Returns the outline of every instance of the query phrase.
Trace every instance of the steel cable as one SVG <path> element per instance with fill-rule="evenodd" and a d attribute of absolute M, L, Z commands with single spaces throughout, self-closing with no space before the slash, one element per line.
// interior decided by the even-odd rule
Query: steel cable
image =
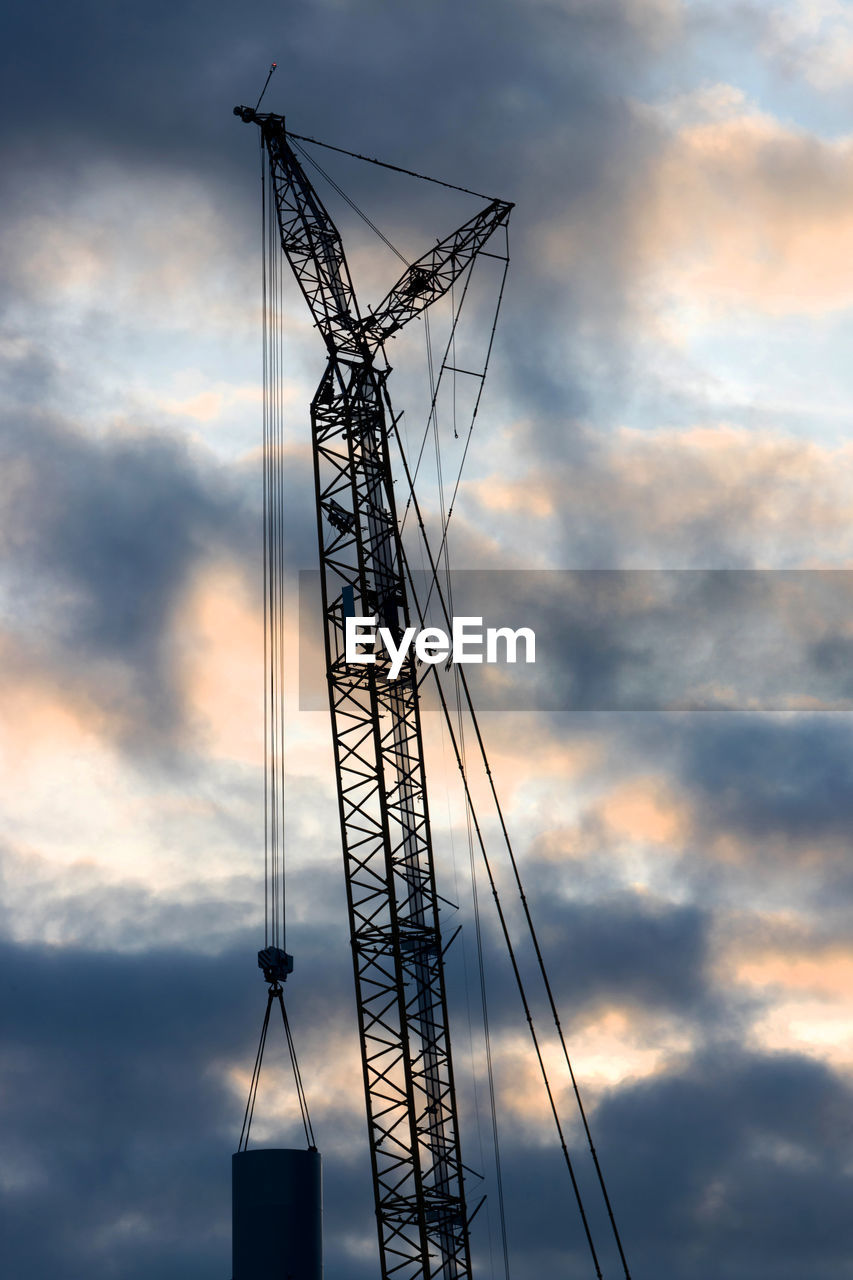
<path fill-rule="evenodd" d="M 566 1141 L 536 1030 L 533 1017 L 503 908 L 472 797 L 460 749 L 437 668 L 434 663 L 431 667 L 443 714 L 464 788 L 466 799 L 495 905 L 504 941 L 519 994 L 554 1122 L 598 1280 L 602 1280 L 602 1274 L 582 1196 Z M 418 600 L 414 581 L 405 552 L 401 546 L 404 568 L 421 626 L 425 627 L 425 618 Z"/>
<path fill-rule="evenodd" d="M 553 992 L 523 886 L 518 865 L 489 763 L 487 753 L 465 673 L 461 671 L 459 675 L 490 789 L 518 891 L 551 1012 L 555 1025 L 599 1185 L 626 1280 L 630 1280 L 630 1272 L 598 1155 L 593 1142 L 591 1131 L 569 1055 Z M 394 417 L 390 413 L 390 402 L 387 402 L 393 430 L 405 471 L 409 492 L 430 566 L 430 594 L 435 588 L 447 625 L 451 625 L 451 613 L 440 584 L 438 567 L 431 548 L 415 491 L 412 476 Z M 461 757 L 457 752 L 457 762 L 463 777 L 465 791 L 470 803 L 470 793 Z M 432 668 L 442 705 L 446 706 L 437 667 Z M 410 583 L 422 626 L 425 625 L 414 583 L 410 577 Z M 486 854 L 475 818 L 475 823 L 484 859 Z M 576 1183 L 570 1166 L 569 1170 L 574 1188 Z M 456 749 L 452 725 L 449 729 Z M 503 926 L 502 912 L 498 905 L 498 912 Z M 586 1217 L 581 1207 L 581 1213 L 586 1227 Z M 564 1154 L 569 1164 L 568 1151 L 564 1148 Z M 594 1255 L 594 1247 L 590 1236 L 590 1247 Z M 558 1131 L 562 1133 L 555 1113 Z M 505 938 L 509 946 L 508 936 L 505 930 Z M 531 1035 L 535 1033 L 531 1023 Z M 544 1065 L 539 1059 L 544 1073 Z"/>

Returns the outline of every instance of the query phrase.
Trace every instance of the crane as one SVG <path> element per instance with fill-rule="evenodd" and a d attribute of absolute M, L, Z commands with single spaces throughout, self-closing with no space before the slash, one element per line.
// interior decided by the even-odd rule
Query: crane
<path fill-rule="evenodd" d="M 283 116 L 240 105 L 233 113 L 259 129 L 267 161 L 280 243 L 327 351 L 326 367 L 310 406 L 326 668 L 382 1280 L 467 1280 L 471 1275 L 469 1229 L 448 1018 L 441 930 L 426 785 L 417 674 L 411 656 L 397 679 L 390 679 L 388 657 L 379 651 L 373 664 L 347 663 L 344 639 L 347 617 L 375 615 L 397 640 L 410 622 L 410 609 L 389 454 L 389 424 L 395 421 L 388 394 L 383 342 L 445 295 L 511 214 L 512 203 L 495 198 L 410 265 L 376 308 L 361 312 L 339 233 L 290 144 Z M 258 957 L 273 1000 L 292 965 L 273 929 L 272 943 Z"/>

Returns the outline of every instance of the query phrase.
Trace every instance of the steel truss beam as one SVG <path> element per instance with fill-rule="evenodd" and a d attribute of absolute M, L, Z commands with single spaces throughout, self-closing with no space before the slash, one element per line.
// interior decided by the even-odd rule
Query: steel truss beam
<path fill-rule="evenodd" d="M 376 614 L 397 633 L 409 622 L 390 475 L 383 408 L 383 375 L 368 364 L 331 361 L 312 404 L 316 494 L 320 513 L 320 554 L 327 665 L 363 1067 L 383 1276 L 460 1278 L 470 1276 L 468 1234 L 446 1005 L 441 938 L 424 773 L 419 706 L 413 667 L 390 681 L 387 656 L 379 653 L 375 665 L 346 665 L 344 648 L 345 598 L 358 614 Z M 327 517 L 333 501 L 354 517 L 349 529 L 336 528 Z"/>

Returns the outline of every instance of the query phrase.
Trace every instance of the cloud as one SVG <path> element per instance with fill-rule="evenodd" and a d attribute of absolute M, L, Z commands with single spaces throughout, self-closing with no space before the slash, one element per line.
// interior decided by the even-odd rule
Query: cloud
<path fill-rule="evenodd" d="M 3 450 L 17 459 L 3 481 L 4 554 L 15 559 L 9 588 L 18 602 L 13 625 L 28 636 L 30 665 L 61 666 L 71 687 L 80 686 L 121 734 L 142 743 L 144 733 L 167 736 L 181 725 L 181 709 L 170 643 L 170 623 L 196 565 L 218 552 L 241 564 L 254 541 L 249 504 L 234 477 L 162 433 L 130 434 L 91 439 L 67 424 L 34 414 L 24 421 L 7 419 L 3 425 Z"/>
<path fill-rule="evenodd" d="M 758 921 L 735 917 L 725 924 L 726 947 L 721 950 L 718 980 L 752 993 L 762 1007 L 756 1014 L 750 1041 L 764 1052 L 795 1051 L 832 1067 L 849 1080 L 853 1061 L 851 1050 L 853 1012 L 850 1002 L 850 973 L 853 962 L 849 946 L 843 935 L 832 938 L 832 922 L 824 920 L 824 929 L 830 936 L 821 936 L 821 929 L 789 914 Z"/>
<path fill-rule="evenodd" d="M 552 959 L 559 1006 L 573 1012 L 572 1016 L 596 1004 L 638 1005 L 652 1009 L 662 1008 L 687 1014 L 698 1022 L 711 1014 L 706 971 L 709 921 L 699 908 L 656 902 L 646 895 L 601 896 L 595 903 L 571 901 L 571 864 L 558 871 L 550 860 L 546 867 L 528 863 L 526 875 L 542 944 Z"/>
<path fill-rule="evenodd" d="M 163 957 L 143 971 L 138 962 L 74 956 L 67 949 L 20 953 L 7 948 L 5 956 L 4 1128 L 10 1137 L 3 1166 L 13 1179 L 4 1201 L 4 1234 L 7 1264 L 22 1272 L 44 1275 L 57 1268 L 74 1278 L 93 1268 L 141 1277 L 152 1265 L 161 1273 L 200 1275 L 226 1255 L 227 1162 L 217 1155 L 228 1143 L 223 1092 L 207 1069 L 206 1056 L 213 1048 L 227 1053 L 231 1041 L 223 1008 L 234 1007 L 235 988 L 224 967 L 215 997 L 188 1019 L 195 997 L 206 985 L 203 963 L 185 956 Z M 23 1152 L 25 1175 L 15 1186 L 16 1153 Z M 174 1197 L 173 1182 L 186 1189 L 187 1199 Z"/>
<path fill-rule="evenodd" d="M 497 468 L 467 482 L 456 518 L 457 564 L 478 564 L 485 549 L 488 564 L 539 569 L 544 561 L 552 567 L 584 569 L 641 568 L 740 568 L 845 567 L 850 553 L 844 536 L 849 524 L 850 476 L 853 454 L 846 444 L 834 446 L 801 439 L 777 429 L 757 430 L 714 421 L 649 432 L 625 427 L 604 436 L 585 430 L 579 456 L 547 458 L 547 440 L 542 439 L 515 470 Z M 476 531 L 484 527 L 499 539 L 497 552 Z M 537 493 L 536 507 L 527 499 L 530 492 Z M 536 559 L 529 563 L 530 546 Z"/>
<path fill-rule="evenodd" d="M 765 57 L 787 75 L 800 77 L 819 91 L 842 91 L 849 83 L 853 60 L 853 23 L 848 7 L 840 0 L 810 0 L 806 3 L 792 3 L 771 4 L 766 9 L 749 6 L 747 10 L 760 33 L 760 48 Z"/>
<path fill-rule="evenodd" d="M 5 947 L 3 1000 L 4 1160 L 7 1259 L 30 1274 L 64 1259 L 65 1274 L 118 1270 L 132 1279 L 155 1267 L 164 1279 L 225 1268 L 228 1254 L 228 1157 L 241 1116 L 239 1092 L 258 1032 L 263 996 L 248 938 L 218 957 L 170 949 L 131 956 L 73 948 Z M 844 1198 L 845 1146 L 837 1118 L 849 1108 L 849 1089 L 826 1068 L 797 1057 L 748 1053 L 732 1046 L 692 1054 L 660 1026 L 662 1053 L 653 1071 L 640 1053 L 628 1078 L 594 1089 L 593 1128 L 633 1267 L 647 1269 L 670 1257 L 683 1267 L 691 1256 L 702 1280 L 722 1264 L 732 1277 L 744 1274 L 759 1238 L 765 1263 L 781 1236 L 798 1257 L 812 1256 L 818 1234 L 827 1232 L 827 1267 L 846 1236 L 836 1234 Z M 331 1268 L 366 1277 L 373 1262 L 365 1142 L 361 1127 L 358 1073 L 344 1069 L 356 1043 L 347 948 L 342 939 L 306 923 L 292 935 L 299 966 L 288 1002 L 302 1060 L 328 1063 L 308 1076 L 310 1104 L 326 1159 L 328 1255 Z M 511 1089 L 522 1112 L 503 1106 L 504 1162 L 512 1236 L 520 1274 L 533 1274 L 546 1254 L 568 1258 L 582 1248 L 564 1168 L 530 1127 L 518 1073 Z M 281 1075 L 284 1048 L 272 1035 L 259 1108 L 259 1131 L 295 1119 Z M 631 1039 L 629 1027 L 611 1015 L 589 1030 L 592 1059 L 608 1033 L 619 1046 Z M 648 936 L 640 959 L 679 968 L 671 953 Z M 512 1042 L 497 1035 L 498 1070 L 513 1063 Z M 580 1135 L 572 1130 L 572 1147 L 589 1191 Z M 787 1204 L 796 1195 L 806 1215 L 786 1224 Z M 724 1252 L 708 1253 L 713 1238 L 723 1241 Z M 49 1212 L 51 1233 L 37 1229 Z"/>
<path fill-rule="evenodd" d="M 385 5 L 291 4 L 285 28 L 274 4 L 256 3 L 252 25 L 220 3 L 205 11 L 204 30 L 187 8 L 156 8 L 145 31 L 135 32 L 130 57 L 127 30 L 86 4 L 71 24 L 60 9 L 52 13 L 50 45 L 29 12 L 18 15 L 15 32 L 19 54 L 4 85 L 11 104 L 29 103 L 6 161 L 20 176 L 9 204 L 15 244 L 27 240 L 15 270 L 38 257 L 42 281 L 54 274 L 109 281 L 120 297 L 148 310 L 156 297 L 171 299 L 157 322 L 245 326 L 248 281 L 256 277 L 255 134 L 230 116 L 231 103 L 252 98 L 274 51 L 282 68 L 273 79 L 265 106 L 287 111 L 292 128 L 518 200 L 515 239 L 523 291 L 513 284 L 505 315 L 506 342 L 516 353 L 507 371 L 508 386 L 550 409 L 585 402 L 593 366 L 606 347 L 618 359 L 614 338 L 624 316 L 625 249 L 637 176 L 658 144 L 656 132 L 631 112 L 622 95 L 642 82 L 648 65 L 677 36 L 679 17 L 675 4 L 616 0 L 595 4 L 471 4 L 462 12 L 442 0 L 422 13 L 392 14 Z M 409 251 L 449 229 L 471 213 L 472 201 L 418 184 L 317 151 L 352 195 Z M 47 132 L 62 160 L 47 193 L 33 161 Z M 545 221 L 555 245 L 573 245 L 571 272 L 555 270 L 542 248 Z M 361 224 L 350 217 L 344 238 L 357 266 L 366 244 Z M 27 90 L 35 59 L 43 92 L 36 103 Z M 341 130 L 349 105 L 358 99 L 359 123 Z M 578 358 L 566 360 L 566 338 L 570 336 Z M 537 342 L 520 341 L 535 329 Z M 397 265 L 388 260 L 389 284 Z"/>
<path fill-rule="evenodd" d="M 733 1048 L 700 1056 L 687 1070 L 637 1083 L 604 1102 L 596 1116 L 602 1160 L 610 1170 L 613 1195 L 624 1222 L 623 1232 L 633 1255 L 652 1269 L 666 1257 L 672 1267 L 703 1279 L 720 1276 L 733 1280 L 772 1267 L 775 1273 L 792 1279 L 804 1272 L 827 1278 L 838 1270 L 849 1247 L 849 1223 L 843 1207 L 849 1192 L 845 1140 L 839 1120 L 849 1106 L 849 1087 L 821 1065 L 790 1055 L 752 1055 Z M 642 1168 L 656 1171 L 644 1180 Z"/>
<path fill-rule="evenodd" d="M 201 957 L 188 950 L 167 950 L 131 957 L 66 948 L 4 948 L 3 1020 L 6 1031 L 0 1064 L 4 1085 L 3 1227 L 6 1264 L 21 1274 L 41 1275 L 57 1268 L 75 1279 L 93 1271 L 136 1278 L 154 1271 L 165 1278 L 225 1274 L 230 1253 L 230 1153 L 235 1147 L 245 1098 L 238 1100 L 228 1084 L 229 1072 L 250 1065 L 260 1026 L 264 995 L 248 938 L 221 957 Z M 327 1174 L 329 1251 L 333 1260 L 348 1252 L 342 1236 L 359 1233 L 359 1214 L 369 1215 L 366 1149 L 358 1160 L 350 1150 L 338 1155 Z M 352 1141 L 349 1082 L 344 1096 L 309 1086 L 321 1125 Z M 272 1031 L 264 1081 L 274 1086 L 284 1061 L 283 1038 Z M 289 1011 L 297 1035 L 306 1021 L 303 1001 L 294 995 Z M 329 1010 L 329 965 L 314 951 L 327 973 L 320 1007 Z M 276 1139 L 298 1143 L 298 1128 L 277 1131 Z M 339 971 L 348 979 L 349 957 L 341 944 Z M 271 1098 L 262 1090 L 258 1115 L 264 1118 Z M 352 1274 L 367 1275 L 367 1264 L 356 1264 Z"/>
<path fill-rule="evenodd" d="M 840 854 L 849 825 L 848 800 L 849 788 L 850 730 L 842 718 L 801 716 L 783 720 L 743 716 L 712 718 L 684 742 L 682 778 L 688 783 L 707 828 L 730 831 L 755 843 L 757 857 L 765 840 L 777 851 L 819 847 Z"/>
<path fill-rule="evenodd" d="M 719 85 L 650 111 L 672 131 L 656 165 L 650 165 L 651 182 L 635 223 L 642 274 L 653 273 L 659 286 L 685 301 L 696 300 L 701 307 L 754 308 L 776 316 L 800 312 L 819 314 L 849 306 L 853 297 L 853 276 L 846 266 L 853 241 L 850 165 L 853 143 L 849 137 L 829 140 L 794 127 L 753 106 L 733 86 Z"/>

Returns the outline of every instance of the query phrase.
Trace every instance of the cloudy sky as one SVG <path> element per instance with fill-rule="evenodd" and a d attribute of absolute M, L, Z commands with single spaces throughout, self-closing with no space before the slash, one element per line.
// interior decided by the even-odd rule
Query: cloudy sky
<path fill-rule="evenodd" d="M 635 1280 L 796 1280 L 853 1275 L 853 900 L 850 586 L 849 567 L 853 448 L 846 437 L 853 378 L 853 9 L 841 0 L 465 0 L 280 0 L 276 3 L 47 4 L 12 5 L 2 82 L 0 617 L 2 724 L 0 1151 L 4 1260 L 12 1274 L 67 1280 L 226 1280 L 230 1273 L 230 1172 L 265 995 L 253 954 L 262 941 L 262 741 L 259 608 L 260 282 L 258 139 L 230 110 L 256 98 L 272 58 L 280 63 L 265 104 L 301 132 L 513 200 L 511 273 L 489 381 L 454 515 L 453 560 L 460 568 L 541 571 L 555 642 L 536 671 L 554 694 L 488 713 L 483 722 Z M 315 564 L 307 405 L 324 365 L 320 342 L 290 284 L 285 377 L 290 595 L 288 814 L 290 1009 L 325 1169 L 328 1280 L 363 1280 L 378 1275 L 327 716 L 297 709 L 296 573 Z M 491 915 L 483 914 L 513 1276 L 592 1276 Z M 467 1163 L 485 1172 L 490 1209 L 475 1243 L 479 1276 L 490 1276 L 495 1201 L 483 1117 L 482 1047 L 467 1023 L 464 977 L 473 964 L 464 813 L 436 716 L 426 735 L 440 875 L 464 925 L 451 974 Z M 477 202 L 317 153 L 409 258 L 470 216 Z M 257 1141 L 298 1144 L 295 1107 L 275 1044 L 257 1110 Z M 399 274 L 399 263 L 340 211 L 361 296 L 375 303 Z M 424 426 L 422 328 L 394 371 L 413 441 Z M 619 570 L 602 592 L 546 570 Z M 446 474 L 454 475 L 462 447 L 442 418 Z M 581 1151 L 564 1078 L 556 1077 L 574 1146 Z M 621 1275 L 602 1237 L 605 1276 Z"/>

